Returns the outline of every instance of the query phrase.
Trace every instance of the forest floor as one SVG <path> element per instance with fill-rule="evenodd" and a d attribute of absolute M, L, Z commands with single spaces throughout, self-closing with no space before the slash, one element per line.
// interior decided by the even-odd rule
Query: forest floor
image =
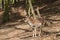
<path fill-rule="evenodd" d="M 34 38 L 32 36 L 32 32 L 30 26 L 28 24 L 17 21 L 15 22 L 9 22 L 0 26 L 0 40 L 60 40 L 60 15 L 56 15 L 49 17 L 50 19 L 49 18 L 50 22 L 51 22 L 53 23 L 48 26 L 44 27 L 42 27 L 42 32 L 41 37 L 38 36 Z M 37 36 L 38 34 L 39 30 L 38 32 L 39 28 L 37 28 Z M 57 19 L 57 20 L 56 21 L 56 19 Z"/>
<path fill-rule="evenodd" d="M 23 22 L 18 21 L 12 22 L 8 22 L 4 24 L 0 25 L 0 40 L 60 40 L 60 39 L 60 1 L 58 5 L 59 5 L 59 6 L 55 6 L 53 4 L 53 7 L 49 9 L 50 8 L 46 7 L 47 9 L 42 11 L 40 10 L 43 16 L 47 16 L 48 20 L 47 18 L 48 24 L 49 26 L 42 27 L 42 32 L 41 36 L 42 37 L 38 36 L 38 31 L 39 33 L 38 29 L 39 30 L 41 29 L 37 28 L 37 33 L 37 37 L 33 38 L 32 35 L 33 35 L 31 27 L 27 24 Z M 50 23 L 51 21 L 51 25 Z M 53 9 L 52 10 L 52 8 L 53 8 Z M 46 13 L 46 11 L 47 11 L 47 12 Z M 1 22 L 0 21 L 0 23 L 1 23 Z"/>

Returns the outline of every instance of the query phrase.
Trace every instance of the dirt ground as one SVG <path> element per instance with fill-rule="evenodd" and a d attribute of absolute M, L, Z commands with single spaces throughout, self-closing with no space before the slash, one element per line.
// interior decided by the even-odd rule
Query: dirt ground
<path fill-rule="evenodd" d="M 60 4 L 59 4 L 59 7 L 57 6 L 54 8 L 54 10 L 52 10 L 52 8 L 50 9 L 50 11 L 48 10 L 48 12 L 46 13 L 46 11 L 47 9 L 49 9 L 48 7 L 46 10 L 44 10 L 40 12 L 46 15 L 45 15 L 42 16 L 47 16 L 48 19 L 47 20 L 48 21 L 48 26 L 46 25 L 46 26 L 42 27 L 42 33 L 41 33 L 41 36 L 38 36 L 38 32 L 40 32 L 38 30 L 41 30 L 39 28 L 37 28 L 37 37 L 34 38 L 32 37 L 33 33 L 32 33 L 32 28 L 28 24 L 25 23 L 23 23 L 19 21 L 16 21 L 16 22 L 9 22 L 5 24 L 0 25 L 0 40 L 60 40 Z M 56 13 L 58 13 L 56 14 Z M 60 2 L 59 2 L 60 3 Z M 59 11 L 58 11 L 59 10 Z M 52 11 L 53 11 L 53 12 Z M 57 12 L 56 12 L 57 11 Z M 46 13 L 46 14 L 45 13 Z M 0 21 L 1 21 L 1 20 Z"/>
<path fill-rule="evenodd" d="M 0 40 L 60 40 L 60 23 L 59 19 L 60 21 L 60 16 L 53 15 L 55 16 L 51 16 L 49 20 L 51 21 L 49 22 L 53 22 L 48 26 L 44 27 L 42 27 L 42 32 L 41 37 L 38 36 L 34 38 L 32 36 L 32 32 L 31 28 L 28 24 L 24 23 L 20 24 L 22 23 L 17 21 L 18 22 L 11 22 L 4 24 L 0 26 Z M 37 28 L 37 36 L 38 34 L 39 30 L 38 32 L 39 28 Z M 53 21 L 53 19 L 54 19 L 54 20 Z M 56 19 L 58 20 L 55 20 Z"/>

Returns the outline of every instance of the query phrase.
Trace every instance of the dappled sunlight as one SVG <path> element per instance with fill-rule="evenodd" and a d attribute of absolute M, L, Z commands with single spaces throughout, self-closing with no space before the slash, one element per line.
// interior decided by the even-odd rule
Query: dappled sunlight
<path fill-rule="evenodd" d="M 10 1 L 6 0 L 1 1 L 3 0 L 1 0 L 0 3 L 1 7 L 0 5 L 0 40 L 60 40 L 60 0 L 8 0 Z"/>

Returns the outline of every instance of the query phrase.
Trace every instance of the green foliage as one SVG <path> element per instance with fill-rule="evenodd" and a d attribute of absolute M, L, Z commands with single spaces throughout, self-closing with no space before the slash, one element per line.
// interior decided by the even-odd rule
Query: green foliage
<path fill-rule="evenodd" d="M 26 8 L 28 9 L 30 5 L 29 6 L 28 0 L 26 0 Z M 32 3 L 34 3 L 34 0 L 31 0 Z"/>
<path fill-rule="evenodd" d="M 33 4 L 35 1 L 35 0 L 31 0 Z"/>
<path fill-rule="evenodd" d="M 27 13 L 30 18 L 31 16 L 32 15 L 35 19 L 35 13 L 33 9 L 33 3 L 36 1 L 32 0 L 27 0 L 26 2 L 27 8 L 27 12 L 29 13 Z"/>
<path fill-rule="evenodd" d="M 8 5 L 8 0 L 6 0 L 5 3 L 5 11 L 3 17 L 3 23 L 7 22 L 9 19 L 9 12 L 8 7 L 9 3 Z"/>
<path fill-rule="evenodd" d="M 26 0 L 26 7 L 28 11 L 29 5 L 28 0 Z"/>
<path fill-rule="evenodd" d="M 4 12 L 3 22 L 7 22 L 9 20 L 9 9 L 8 6 L 9 6 L 9 4 L 14 4 L 14 3 L 16 0 L 5 0 L 4 9 L 6 11 Z M 31 15 L 30 12 L 32 12 L 33 15 L 35 14 L 32 11 L 33 11 L 33 5 L 32 4 L 34 3 L 34 0 L 31 0 L 31 3 L 29 3 L 29 0 L 26 0 L 26 7 L 28 12 L 29 11 L 28 14 Z M 31 4 L 31 5 L 30 4 Z M 31 11 L 32 10 L 32 11 Z"/>
<path fill-rule="evenodd" d="M 10 3 L 13 4 L 14 4 L 14 0 L 10 0 Z"/>
<path fill-rule="evenodd" d="M 9 8 L 10 4 L 14 4 L 14 1 L 16 0 L 4 0 L 4 9 L 5 11 L 3 17 L 3 23 L 4 23 L 9 21 Z"/>

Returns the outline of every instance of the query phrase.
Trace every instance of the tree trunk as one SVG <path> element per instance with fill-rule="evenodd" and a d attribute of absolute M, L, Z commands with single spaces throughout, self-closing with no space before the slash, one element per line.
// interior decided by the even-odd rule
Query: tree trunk
<path fill-rule="evenodd" d="M 4 0 L 2 0 L 2 9 L 4 9 Z"/>

